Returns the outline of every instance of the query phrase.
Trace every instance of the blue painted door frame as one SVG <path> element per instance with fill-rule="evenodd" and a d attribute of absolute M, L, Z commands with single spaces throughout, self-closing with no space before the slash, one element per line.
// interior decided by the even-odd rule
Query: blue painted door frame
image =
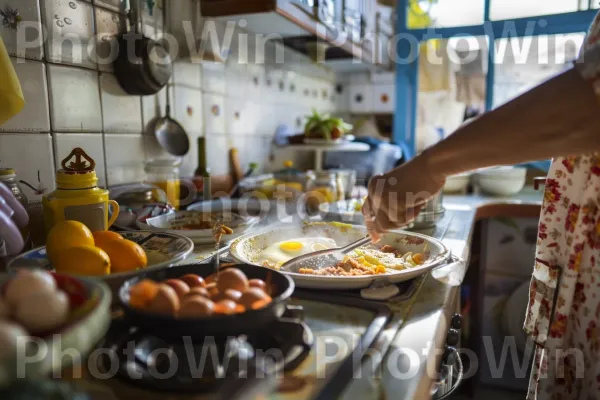
<path fill-rule="evenodd" d="M 515 28 L 508 30 L 504 28 L 507 21 L 490 21 L 490 2 L 503 0 L 484 0 L 484 23 L 480 25 L 447 28 L 409 29 L 407 25 L 409 0 L 398 0 L 397 5 L 396 48 L 396 103 L 394 119 L 394 142 L 405 142 L 408 148 L 412 150 L 412 154 L 407 154 L 407 158 L 411 158 L 414 154 L 416 149 L 416 133 L 418 85 L 419 43 L 432 38 L 448 38 L 464 36 L 484 36 L 488 38 L 488 45 L 492 50 L 496 39 L 501 38 L 561 34 L 580 32 L 586 32 L 598 10 L 590 10 L 545 16 L 513 19 L 509 20 Z M 490 110 L 493 106 L 494 93 L 493 89 L 495 66 L 495 51 L 489 51 L 488 60 L 488 72 L 486 80 L 486 109 Z"/>

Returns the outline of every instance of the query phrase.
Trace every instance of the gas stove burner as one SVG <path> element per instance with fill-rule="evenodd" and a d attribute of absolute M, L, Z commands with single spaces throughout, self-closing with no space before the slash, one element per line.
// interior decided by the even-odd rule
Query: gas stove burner
<path fill-rule="evenodd" d="M 106 371 L 116 370 L 119 377 L 138 386 L 154 390 L 185 393 L 214 391 L 232 385 L 231 381 L 240 381 L 257 376 L 273 375 L 281 372 L 295 369 L 308 355 L 314 342 L 313 334 L 308 326 L 298 318 L 289 318 L 301 316 L 302 310 L 288 305 L 288 310 L 284 316 L 259 333 L 248 336 L 228 337 L 205 337 L 199 338 L 185 337 L 174 340 L 166 340 L 149 333 L 129 326 L 125 320 L 114 321 L 109 332 L 101 346 L 109 351 L 99 360 L 99 367 Z"/>

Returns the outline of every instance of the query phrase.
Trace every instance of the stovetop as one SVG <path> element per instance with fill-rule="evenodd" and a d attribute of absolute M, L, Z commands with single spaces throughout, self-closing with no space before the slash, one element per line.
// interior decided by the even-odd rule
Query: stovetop
<path fill-rule="evenodd" d="M 203 371 L 206 376 L 192 380 L 192 371 L 198 372 L 197 365 L 189 364 L 190 360 L 198 362 L 203 350 L 208 355 L 204 342 L 195 340 L 191 348 L 189 343 L 165 343 L 159 339 L 130 327 L 123 321 L 115 321 L 103 349 L 114 347 L 123 354 L 112 359 L 110 365 L 103 365 L 98 369 L 105 373 L 111 365 L 114 379 L 94 379 L 87 377 L 86 382 L 94 387 L 93 391 L 111 392 L 113 396 L 109 398 L 104 394 L 97 398 L 103 400 L 138 398 L 164 400 L 166 395 L 169 399 L 190 399 L 197 400 L 226 398 L 311 399 L 330 399 L 339 397 L 360 365 L 362 358 L 390 320 L 392 312 L 387 304 L 363 300 L 350 292 L 343 296 L 298 290 L 290 302 L 290 307 L 285 317 L 256 336 L 230 341 L 228 349 L 223 341 L 216 340 L 212 345 L 220 361 L 228 351 L 232 362 L 228 368 L 218 370 L 220 378 L 215 380 L 215 371 L 208 367 Z M 245 367 L 250 366 L 251 376 L 261 371 L 279 372 L 268 374 L 276 379 L 257 382 L 245 379 L 236 379 L 243 369 L 236 367 L 241 364 Z M 251 364 L 252 349 L 264 350 L 260 354 L 282 354 L 282 357 Z M 181 368 L 169 377 L 169 365 L 175 356 Z M 129 374 L 143 378 L 132 380 Z M 150 379 L 152 374 L 159 379 Z M 158 348 L 163 350 L 153 354 Z M 119 366 L 115 372 L 115 363 Z"/>

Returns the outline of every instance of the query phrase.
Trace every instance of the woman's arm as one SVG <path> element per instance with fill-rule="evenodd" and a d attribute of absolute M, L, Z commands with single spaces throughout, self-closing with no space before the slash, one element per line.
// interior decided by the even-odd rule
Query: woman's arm
<path fill-rule="evenodd" d="M 446 177 L 458 173 L 484 167 L 506 164 L 600 151 L 600 105 L 591 83 L 585 80 L 577 69 L 571 69 L 549 80 L 521 96 L 502 106 L 459 128 L 454 134 L 430 148 L 406 164 L 373 179 L 369 183 L 369 196 L 363 207 L 366 224 L 375 240 L 381 232 L 407 224 L 415 218 L 423 204 L 442 188 Z"/>
<path fill-rule="evenodd" d="M 431 173 L 444 178 L 450 175 L 474 169 L 496 165 L 511 164 L 534 160 L 600 151 L 600 105 L 590 83 L 584 80 L 576 69 L 571 69 L 555 77 L 508 103 L 460 128 L 448 138 L 434 146 L 424 153 Z"/>

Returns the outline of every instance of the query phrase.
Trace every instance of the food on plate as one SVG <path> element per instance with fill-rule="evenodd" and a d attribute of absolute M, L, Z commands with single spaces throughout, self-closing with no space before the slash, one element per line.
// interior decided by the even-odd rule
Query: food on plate
<path fill-rule="evenodd" d="M 107 253 L 110 258 L 111 264 L 111 273 L 116 273 L 133 271 L 147 267 L 148 262 L 146 253 L 140 245 L 132 241 L 124 239 L 119 239 L 117 240 L 113 240 L 107 243 L 103 250 Z"/>
<path fill-rule="evenodd" d="M 335 140 L 340 138 L 345 135 L 346 132 L 352 129 L 352 125 L 346 123 L 340 118 L 331 117 L 328 113 L 320 114 L 315 109 L 307 119 L 304 130 L 304 134 L 306 138 L 322 139 L 329 140 Z"/>
<path fill-rule="evenodd" d="M 424 253 L 413 253 L 409 252 L 404 254 L 391 246 L 387 245 L 380 248 L 370 245 L 355 250 L 347 255 L 342 261 L 334 265 L 318 270 L 307 268 L 301 268 L 297 271 L 302 274 L 307 274 L 327 276 L 362 276 L 369 275 L 384 274 L 393 270 L 397 271 L 410 268 L 421 265 L 426 261 L 427 257 Z"/>
<path fill-rule="evenodd" d="M 81 222 L 68 220 L 56 224 L 48 234 L 46 250 L 49 259 L 56 271 L 67 274 L 86 276 L 104 276 L 113 273 L 128 272 L 147 267 L 148 262 L 147 256 L 143 248 L 134 242 L 123 238 L 119 233 L 108 231 L 98 231 L 93 233 Z"/>
<path fill-rule="evenodd" d="M 192 289 L 197 287 L 201 287 L 202 288 L 206 286 L 206 284 L 204 280 L 201 276 L 193 274 L 187 274 L 181 277 L 182 282 L 183 281 Z"/>
<path fill-rule="evenodd" d="M 0 291 L 0 360 L 11 347 L 13 339 L 17 336 L 23 336 L 49 334 L 67 323 L 72 309 L 85 301 L 76 282 L 66 281 L 59 276 L 54 276 L 48 272 L 40 270 L 18 270 L 16 275 L 10 280 L 4 284 Z"/>
<path fill-rule="evenodd" d="M 94 246 L 89 246 L 76 246 L 61 251 L 55 258 L 53 265 L 57 272 L 68 274 L 88 276 L 105 276 L 110 274 L 111 270 L 111 260 L 106 252 L 99 248 Z"/>
<path fill-rule="evenodd" d="M 158 314 L 162 314 L 173 315 L 179 312 L 180 306 L 180 301 L 178 296 L 174 289 L 170 286 L 166 284 L 160 284 L 157 292 L 153 299 L 150 302 L 148 309 L 153 312 Z"/>
<path fill-rule="evenodd" d="M 284 263 L 296 257 L 317 251 L 339 247 L 333 239 L 322 237 L 308 238 L 302 238 L 292 239 L 275 243 L 264 249 L 259 255 L 258 260 L 264 266 L 277 269 Z"/>
<path fill-rule="evenodd" d="M 124 238 L 116 232 L 112 231 L 97 231 L 92 233 L 94 239 L 94 243 L 96 247 L 103 248 L 110 241 Z"/>
<path fill-rule="evenodd" d="M 143 280 L 133 285 L 129 290 L 129 305 L 135 308 L 154 313 L 184 318 L 191 318 L 204 317 L 212 315 L 227 315 L 244 312 L 248 310 L 261 308 L 271 303 L 271 284 L 259 279 L 248 280 L 247 276 L 240 270 L 236 268 L 227 268 L 214 275 L 214 279 L 208 276 L 201 286 L 190 288 L 186 285 L 184 278 L 190 279 L 196 275 L 188 274 L 176 279 L 169 279 L 161 283 L 148 280 Z M 188 289 L 185 293 L 179 291 L 183 283 Z M 249 286 L 251 281 L 254 286 Z"/>
<path fill-rule="evenodd" d="M 94 246 L 94 238 L 91 231 L 82 223 L 77 221 L 67 220 L 58 223 L 52 227 L 47 237 L 46 248 L 49 260 L 54 263 L 58 254 L 69 248 L 77 246 Z"/>

